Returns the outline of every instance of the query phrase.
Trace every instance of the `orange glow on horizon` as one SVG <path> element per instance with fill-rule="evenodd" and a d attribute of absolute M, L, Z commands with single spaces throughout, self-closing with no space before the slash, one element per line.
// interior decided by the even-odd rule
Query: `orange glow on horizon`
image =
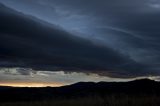
<path fill-rule="evenodd" d="M 6 82 L 8 83 L 0 83 L 0 86 L 5 86 L 18 87 L 60 87 L 66 85 L 62 83 L 44 83 L 30 82 L 23 82 L 25 83 L 21 82 L 16 82 L 14 83 L 10 82 L 12 83 Z"/>

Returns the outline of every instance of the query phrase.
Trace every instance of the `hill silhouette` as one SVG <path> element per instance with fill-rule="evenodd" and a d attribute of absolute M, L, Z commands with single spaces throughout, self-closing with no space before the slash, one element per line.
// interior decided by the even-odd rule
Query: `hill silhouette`
<path fill-rule="evenodd" d="M 71 85 L 60 87 L 53 87 L 35 88 L 30 88 L 24 87 L 26 88 L 8 87 L 0 87 L 0 102 L 21 101 L 27 101 L 44 100 L 62 98 L 79 98 L 91 96 L 95 95 L 102 96 L 102 97 L 107 95 L 127 95 L 131 96 L 144 95 L 155 95 L 160 96 L 160 90 L 159 92 L 160 87 L 160 83 L 152 80 L 146 79 L 140 79 L 142 80 L 138 80 L 127 82 L 100 82 L 96 83 L 92 82 L 81 82 Z"/>

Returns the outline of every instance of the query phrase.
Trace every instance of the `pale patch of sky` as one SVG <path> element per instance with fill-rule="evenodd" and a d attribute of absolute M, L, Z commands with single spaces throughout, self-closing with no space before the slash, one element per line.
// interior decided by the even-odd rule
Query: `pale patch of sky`
<path fill-rule="evenodd" d="M 52 84 L 59 84 L 67 85 L 72 84 L 78 82 L 98 82 L 102 81 L 111 82 L 124 82 L 133 80 L 137 79 L 148 78 L 153 80 L 160 81 L 160 77 L 158 76 L 148 76 L 133 78 L 114 78 L 106 76 L 101 76 L 97 74 L 92 73 L 88 74 L 82 73 L 83 72 L 78 73 L 78 72 L 67 73 L 63 71 L 37 71 L 31 74 L 33 75 L 33 76 L 21 74 L 16 70 L 22 70 L 22 68 L 1 68 L 0 71 L 0 84 L 14 84 L 18 83 L 22 85 L 26 83 L 29 84 L 35 84 L 36 86 L 40 85 L 51 86 L 55 86 Z M 32 69 L 25 69 L 29 71 Z M 54 85 L 56 86 L 58 85 Z"/>

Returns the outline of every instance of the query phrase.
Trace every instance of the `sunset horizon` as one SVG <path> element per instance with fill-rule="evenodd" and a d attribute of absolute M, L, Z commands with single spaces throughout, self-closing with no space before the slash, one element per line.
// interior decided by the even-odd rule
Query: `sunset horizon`
<path fill-rule="evenodd" d="M 160 0 L 0 0 L 0 106 L 160 106 Z"/>

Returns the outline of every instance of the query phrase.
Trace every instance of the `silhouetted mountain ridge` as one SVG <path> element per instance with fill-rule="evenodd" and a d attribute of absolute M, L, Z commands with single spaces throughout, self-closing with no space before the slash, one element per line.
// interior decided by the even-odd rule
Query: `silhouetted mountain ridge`
<path fill-rule="evenodd" d="M 0 87 L 0 100 L 1 102 L 8 101 L 22 101 L 37 100 L 41 100 L 53 98 L 76 98 L 89 96 L 94 95 L 98 95 L 102 96 L 109 95 L 123 95 L 121 94 L 128 95 L 160 95 L 160 90 L 159 92 L 160 87 L 160 83 L 152 80 L 146 79 L 140 79 L 142 80 L 138 80 L 127 82 L 100 82 L 96 83 L 92 82 L 81 82 L 74 84 L 66 86 L 60 87 L 53 87 L 35 88 L 26 88 L 6 87 Z"/>
<path fill-rule="evenodd" d="M 87 87 L 92 86 L 103 86 L 116 85 L 127 84 L 125 85 L 129 84 L 127 85 L 133 84 L 134 85 L 139 84 L 140 86 L 143 85 L 144 87 L 144 84 L 147 85 L 159 84 L 159 82 L 149 79 L 145 78 L 147 79 L 139 79 L 127 82 L 107 82 L 103 81 L 99 82 L 79 82 L 68 86 L 77 87 L 85 87 L 89 86 Z"/>

